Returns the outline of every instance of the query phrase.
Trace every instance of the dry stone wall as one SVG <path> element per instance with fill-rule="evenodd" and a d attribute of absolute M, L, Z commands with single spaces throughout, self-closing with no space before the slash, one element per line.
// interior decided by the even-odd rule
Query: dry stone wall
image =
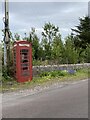
<path fill-rule="evenodd" d="M 33 76 L 37 76 L 41 73 L 47 71 L 61 70 L 65 70 L 74 69 L 74 70 L 84 68 L 90 67 L 90 63 L 84 63 L 82 64 L 70 64 L 58 65 L 54 65 L 40 66 L 33 66 Z"/>

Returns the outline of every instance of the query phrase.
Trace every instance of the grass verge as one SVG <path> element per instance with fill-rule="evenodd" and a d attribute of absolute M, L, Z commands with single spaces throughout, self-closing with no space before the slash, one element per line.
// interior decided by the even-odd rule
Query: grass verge
<path fill-rule="evenodd" d="M 65 82 L 72 81 L 70 82 L 86 79 L 88 79 L 89 75 L 88 77 L 90 70 L 90 68 L 85 68 L 87 69 L 83 69 L 77 70 L 73 73 L 72 73 L 65 71 L 59 71 L 45 72 L 39 75 L 41 76 L 37 77 L 34 77 L 32 81 L 31 82 L 29 81 L 22 83 L 18 83 L 14 80 L 13 79 L 6 81 L 8 80 L 3 80 L 2 85 L 2 87 L 0 87 L 0 93 L 1 91 L 4 92 L 11 92 L 20 90 L 29 89 L 33 89 L 37 86 L 39 86 L 37 85 L 44 87 L 42 86 L 49 85 L 50 85 L 57 82 Z"/>

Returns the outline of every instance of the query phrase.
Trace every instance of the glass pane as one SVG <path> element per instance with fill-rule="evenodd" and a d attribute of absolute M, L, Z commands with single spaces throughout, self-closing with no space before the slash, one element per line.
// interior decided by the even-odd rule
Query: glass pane
<path fill-rule="evenodd" d="M 22 53 L 27 53 L 29 51 L 27 49 L 23 49 L 19 51 Z"/>
<path fill-rule="evenodd" d="M 25 76 L 29 76 L 30 75 L 29 71 L 25 71 L 21 73 L 23 74 L 21 75 Z"/>
<path fill-rule="evenodd" d="M 27 64 L 21 64 L 22 67 L 26 67 L 30 65 Z"/>

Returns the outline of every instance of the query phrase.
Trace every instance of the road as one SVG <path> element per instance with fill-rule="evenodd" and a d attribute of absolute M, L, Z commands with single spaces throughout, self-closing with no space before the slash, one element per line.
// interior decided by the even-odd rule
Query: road
<path fill-rule="evenodd" d="M 15 95 L 6 95 L 8 96 L 3 95 L 3 99 L 2 108 L 3 106 L 2 114 L 3 118 L 88 118 L 88 80 L 83 80 L 85 81 L 80 81 L 69 84 L 59 88 L 59 87 L 46 90 L 43 91 L 33 95 L 27 95 L 16 97 L 11 97 Z"/>

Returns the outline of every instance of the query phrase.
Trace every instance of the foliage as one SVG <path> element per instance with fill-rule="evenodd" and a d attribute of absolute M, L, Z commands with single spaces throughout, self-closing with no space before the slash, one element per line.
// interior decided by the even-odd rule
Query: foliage
<path fill-rule="evenodd" d="M 0 57 L 1 55 L 0 60 L 0 75 L 2 72 L 2 45 L 0 43 Z"/>
<path fill-rule="evenodd" d="M 40 75 L 40 77 L 48 76 L 52 77 L 56 77 L 68 75 L 68 71 L 64 70 L 59 70 L 61 71 L 56 71 L 46 72 L 42 72 Z"/>
<path fill-rule="evenodd" d="M 85 62 L 86 62 L 90 63 L 90 44 L 89 44 L 86 49 L 85 52 L 85 57 L 84 55 Z"/>
<path fill-rule="evenodd" d="M 59 31 L 59 27 L 57 27 L 49 22 L 50 23 L 45 23 L 44 27 L 43 28 L 44 31 L 42 33 L 42 46 L 45 54 L 44 55 L 45 59 L 53 59 L 51 58 L 52 50 L 52 44 L 53 40 L 57 35 Z"/>
<path fill-rule="evenodd" d="M 50 45 L 53 39 L 57 34 L 59 31 L 59 27 L 57 27 L 49 22 L 50 23 L 45 23 L 44 28 L 43 26 L 44 32 L 42 32 L 42 36 L 47 39 L 47 41 Z"/>
<path fill-rule="evenodd" d="M 12 55 L 13 57 L 12 52 L 13 42 L 11 40 L 10 45 L 10 52 L 9 50 L 10 54 L 9 52 L 10 57 L 9 64 L 8 66 L 4 66 L 4 48 L 2 46 L 2 58 L 1 56 L 2 60 L 2 77 L 4 77 L 6 81 L 7 80 L 12 79 L 14 75 L 13 61 L 13 59 Z"/>
<path fill-rule="evenodd" d="M 30 89 L 28 90 L 33 89 L 37 86 L 41 87 L 40 86 L 43 88 L 45 86 L 50 86 L 52 84 L 62 82 L 64 82 L 73 81 L 71 82 L 85 79 L 89 78 L 88 77 L 88 69 L 79 69 L 81 70 L 77 70 L 75 74 L 76 75 L 68 75 L 56 77 L 55 78 L 50 76 L 34 77 L 32 81 L 28 81 L 24 83 L 18 83 L 13 79 L 14 80 L 9 79 L 8 81 L 4 81 L 3 79 L 3 86 L 1 90 L 3 91 L 1 92 L 10 91 L 20 90 L 24 89 L 22 90 L 26 89 Z M 90 72 L 90 69 L 89 70 Z"/>
<path fill-rule="evenodd" d="M 38 35 L 37 37 L 35 28 L 31 28 L 31 31 L 29 35 L 26 39 L 28 41 L 32 43 L 32 48 L 33 56 L 33 60 L 37 60 L 41 59 L 41 58 L 43 54 L 43 50 L 41 46 L 40 45 Z"/>
<path fill-rule="evenodd" d="M 15 33 L 14 38 L 16 40 L 20 40 L 20 35 L 17 33 Z"/>
<path fill-rule="evenodd" d="M 80 24 L 77 26 L 75 27 L 78 29 L 73 29 L 71 30 L 75 32 L 77 37 L 79 38 L 74 41 L 76 47 L 85 48 L 83 49 L 87 48 L 87 45 L 90 44 L 90 20 L 89 16 L 87 16 L 83 18 L 79 18 Z"/>
<path fill-rule="evenodd" d="M 40 34 L 42 35 L 41 39 L 37 36 L 35 28 L 31 28 L 31 30 L 28 36 L 25 32 L 25 36 L 23 39 L 28 41 L 32 43 L 33 61 L 33 65 L 40 65 L 57 64 L 74 64 L 79 63 L 90 62 L 90 26 L 90 19 L 87 15 L 86 17 L 82 18 L 79 19 L 80 24 L 76 26 L 76 29 L 72 29 L 72 31 L 76 34 L 71 33 L 71 35 L 69 35 L 64 39 L 65 43 L 63 43 L 60 31 L 59 32 L 59 27 L 49 22 L 44 24 L 43 28 L 43 32 Z M 4 58 L 4 51 L 2 47 L 2 53 L 0 51 L 0 55 L 2 54 L 2 75 L 7 79 L 12 76 L 13 76 L 13 66 L 12 53 L 12 49 L 14 40 L 20 40 L 20 35 L 17 33 L 16 32 L 13 38 L 12 33 L 10 33 L 10 40 L 11 38 L 10 47 L 11 45 L 10 54 L 10 63 L 7 71 L 5 67 L 4 66 L 4 61 L 3 56 Z M 49 76 L 57 76 L 57 72 L 53 71 L 55 72 L 50 73 L 49 72 Z M 3 42 L 2 45 L 3 47 Z M 47 74 L 48 74 L 48 73 L 44 73 Z M 1 60 L 0 62 L 1 64 Z M 61 75 L 61 72 L 60 73 Z"/>
<path fill-rule="evenodd" d="M 56 64 L 63 63 L 63 57 L 64 47 L 63 43 L 61 39 L 61 35 L 59 33 L 54 39 L 52 43 L 52 58 L 55 62 Z"/>
<path fill-rule="evenodd" d="M 75 50 L 75 49 L 72 37 L 71 35 L 70 35 L 66 37 L 65 46 L 64 58 L 66 61 L 66 63 L 73 64 L 77 63 L 78 58 L 79 56 L 77 50 Z"/>

